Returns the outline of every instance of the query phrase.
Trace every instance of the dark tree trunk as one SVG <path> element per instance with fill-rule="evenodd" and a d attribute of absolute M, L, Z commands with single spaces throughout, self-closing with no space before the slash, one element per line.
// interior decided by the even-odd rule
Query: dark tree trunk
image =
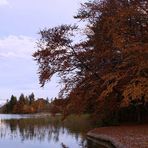
<path fill-rule="evenodd" d="M 141 123 L 142 120 L 141 115 L 141 106 L 139 105 L 138 104 L 136 108 L 137 114 L 137 122 L 140 123 Z"/>

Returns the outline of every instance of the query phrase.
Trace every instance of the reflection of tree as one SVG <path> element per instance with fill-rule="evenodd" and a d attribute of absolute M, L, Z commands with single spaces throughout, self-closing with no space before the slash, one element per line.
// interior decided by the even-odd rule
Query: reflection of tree
<path fill-rule="evenodd" d="M 14 132 L 17 130 L 17 126 L 16 126 L 15 122 L 10 122 L 9 126 L 12 134 Z"/>
<path fill-rule="evenodd" d="M 48 119 L 40 118 L 42 119 L 35 118 L 32 118 L 28 119 L 19 119 L 3 120 L 1 124 L 4 125 L 0 127 L 0 137 L 3 138 L 7 138 L 9 134 L 10 137 L 11 135 L 11 139 L 14 139 L 18 137 L 21 138 L 22 141 L 33 140 L 44 141 L 46 138 L 50 143 L 50 141 L 54 141 L 54 143 L 60 142 L 60 136 L 62 137 L 64 135 L 70 135 L 81 145 L 80 147 L 84 146 L 86 142 L 83 139 L 81 132 L 84 132 L 84 127 L 85 129 L 85 131 L 89 129 L 90 129 L 90 125 L 87 124 L 82 122 L 80 123 L 75 123 L 79 121 L 72 121 L 68 120 L 67 122 L 61 122 L 60 120 L 54 119 Z M 64 141 L 61 141 L 62 142 L 65 144 Z"/>
<path fill-rule="evenodd" d="M 17 120 L 3 120 L 2 123 L 4 125 L 2 131 L 2 126 L 0 132 L 1 138 L 6 136 L 9 133 L 13 139 L 14 133 L 16 133 L 20 136 L 22 140 L 32 140 L 37 139 L 35 140 L 43 141 L 48 134 L 48 139 L 53 138 L 53 134 L 54 136 L 55 141 L 58 141 L 59 131 L 60 133 L 60 127 L 49 124 L 48 120 L 40 119 L 42 120 L 34 119 L 21 119 Z M 15 135 L 16 137 L 16 134 Z"/>

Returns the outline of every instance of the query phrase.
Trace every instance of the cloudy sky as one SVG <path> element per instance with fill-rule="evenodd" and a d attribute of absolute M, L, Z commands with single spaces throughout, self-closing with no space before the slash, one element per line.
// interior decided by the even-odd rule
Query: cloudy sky
<path fill-rule="evenodd" d="M 28 95 L 32 92 L 34 92 L 35 96 L 39 98 L 40 97 L 47 97 L 51 98 L 57 96 L 60 87 L 57 82 L 57 78 L 53 78 L 51 82 L 47 84 L 44 88 L 40 88 L 40 85 L 38 84 L 37 67 L 36 63 L 33 60 L 31 55 L 36 49 L 36 42 L 39 37 L 37 33 L 38 33 L 40 29 L 57 26 L 57 25 L 74 23 L 76 21 L 72 18 L 76 13 L 78 8 L 80 7 L 80 3 L 84 2 L 86 0 L 0 0 L 0 104 L 5 102 L 13 94 L 18 97 L 21 93 Z"/>

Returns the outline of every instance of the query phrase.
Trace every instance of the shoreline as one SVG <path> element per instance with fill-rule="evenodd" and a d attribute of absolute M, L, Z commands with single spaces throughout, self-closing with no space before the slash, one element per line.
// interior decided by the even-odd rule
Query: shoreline
<path fill-rule="evenodd" d="M 94 141 L 94 140 L 108 148 L 147 148 L 148 146 L 148 124 L 143 124 L 145 125 L 126 125 L 116 126 L 104 127 L 96 128 L 92 130 L 87 133 L 88 139 Z"/>
<path fill-rule="evenodd" d="M 88 139 L 94 141 L 94 142 L 106 147 L 107 148 L 125 148 L 123 145 L 111 137 L 106 135 L 102 135 L 91 132 L 88 132 L 87 135 Z"/>

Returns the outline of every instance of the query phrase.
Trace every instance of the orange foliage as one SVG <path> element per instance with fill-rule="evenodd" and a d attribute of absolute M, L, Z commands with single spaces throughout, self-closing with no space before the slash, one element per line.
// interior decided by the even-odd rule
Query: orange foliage
<path fill-rule="evenodd" d="M 87 2 L 83 4 L 75 18 L 86 22 L 87 24 L 84 30 L 85 38 L 82 34 L 82 39 L 77 44 L 73 39 L 78 31 L 78 27 L 69 25 L 63 25 L 49 29 L 45 29 L 40 32 L 41 38 L 38 44 L 38 51 L 35 52 L 33 56 L 39 65 L 39 78 L 42 86 L 55 74 L 59 76 L 64 86 L 63 90 L 61 92 L 62 96 L 67 98 L 69 102 L 66 108 L 69 112 L 89 112 L 102 115 L 104 111 L 108 110 L 107 113 L 113 112 L 117 112 L 121 106 L 131 104 L 132 100 L 141 100 L 142 97 L 146 103 L 148 100 L 148 45 L 148 19 L 147 8 L 148 2 L 145 0 L 135 0 L 131 1 L 123 0 L 108 0 L 98 1 L 96 0 L 91 2 Z"/>

